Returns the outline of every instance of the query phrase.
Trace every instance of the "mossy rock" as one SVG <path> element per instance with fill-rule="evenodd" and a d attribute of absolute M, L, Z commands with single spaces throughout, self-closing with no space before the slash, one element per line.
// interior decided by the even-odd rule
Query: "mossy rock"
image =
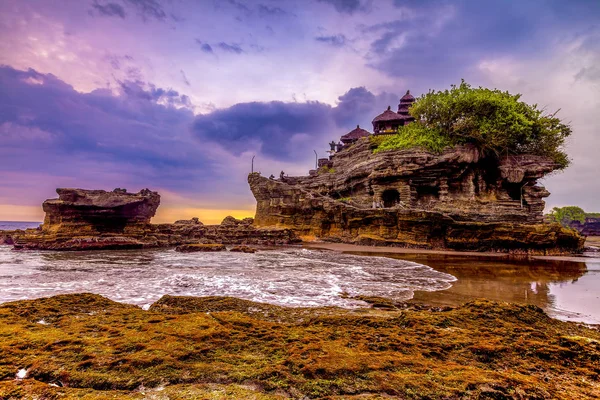
<path fill-rule="evenodd" d="M 116 398 L 132 399 L 153 398 L 247 398 L 264 399 L 287 398 L 390 398 L 423 399 L 495 398 L 578 399 L 597 398 L 599 393 L 600 332 L 575 324 L 551 319 L 537 307 L 479 300 L 449 310 L 417 309 L 394 309 L 288 308 L 233 298 L 215 297 L 200 298 L 165 296 L 147 311 L 135 306 L 120 304 L 97 295 L 82 294 L 0 304 L 0 398 L 84 398 L 93 399 Z M 20 368 L 28 371 L 25 380 L 14 380 Z M 386 300 L 369 298 L 381 304 L 387 305 Z"/>

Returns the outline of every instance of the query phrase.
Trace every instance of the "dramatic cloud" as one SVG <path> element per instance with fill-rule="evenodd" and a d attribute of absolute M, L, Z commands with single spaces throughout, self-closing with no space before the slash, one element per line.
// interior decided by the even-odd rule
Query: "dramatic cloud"
<path fill-rule="evenodd" d="M 345 36 L 343 35 L 334 35 L 332 36 L 319 36 L 315 38 L 316 41 L 329 44 L 336 47 L 341 47 L 345 45 L 347 40 Z"/>
<path fill-rule="evenodd" d="M 117 16 L 121 18 L 125 18 L 126 14 L 124 8 L 119 4 L 115 3 L 111 3 L 101 4 L 96 1 L 91 5 L 100 15 L 107 16 Z"/>
<path fill-rule="evenodd" d="M 111 170 L 121 170 L 123 175 L 128 175 L 127 181 L 149 186 L 158 184 L 173 187 L 184 187 L 187 180 L 193 176 L 192 170 L 207 168 L 207 163 L 188 134 L 193 115 L 189 110 L 189 98 L 174 91 L 139 82 L 120 82 L 120 93 L 116 95 L 104 88 L 85 94 L 77 92 L 70 86 L 52 75 L 39 73 L 33 70 L 21 71 L 6 67 L 0 67 L 0 102 L 5 105 L 0 116 L 0 134 L 3 144 L 0 150 L 0 168 L 6 172 L 43 171 L 49 174 L 77 176 L 102 180 L 102 172 L 97 169 L 100 164 L 111 163 Z M 73 169 L 72 163 L 89 166 L 89 170 Z M 187 172 L 174 172 L 183 167 Z"/>
<path fill-rule="evenodd" d="M 153 187 L 216 202 L 215 196 L 226 191 L 231 207 L 237 199 L 244 199 L 244 204 L 252 203 L 245 182 L 249 154 L 257 154 L 264 170 L 274 174 L 280 169 L 305 173 L 312 166 L 314 149 L 322 155 L 330 140 L 336 140 L 360 123 L 370 130 L 369 121 L 389 104 L 396 104 L 399 96 L 388 94 L 375 95 L 364 88 L 353 88 L 339 98 L 337 105 L 333 106 L 319 102 L 259 102 L 243 103 L 195 117 L 190 110 L 193 106 L 187 95 L 140 81 L 117 81 L 116 90 L 101 89 L 82 94 L 51 74 L 43 74 L 33 70 L 23 71 L 0 66 L 0 103 L 7 105 L 0 114 L 0 166 L 6 179 L 0 185 L 5 197 L 0 196 L 0 204 L 26 191 L 39 201 L 39 193 L 47 193 L 57 186 L 78 186 L 108 188 L 120 186 L 132 188 Z M 37 186 L 24 188 L 20 183 L 23 175 L 36 176 L 28 182 Z"/>
<path fill-rule="evenodd" d="M 396 0 L 395 4 L 401 12 L 400 18 L 362 27 L 363 34 L 374 35 L 367 61 L 374 67 L 390 75 L 445 85 L 472 74 L 478 63 L 483 57 L 497 57 L 507 55 L 525 57 L 544 56 L 553 49 L 558 41 L 577 33 L 576 21 L 591 23 L 600 13 L 600 2 L 585 2 L 565 3 L 561 1 L 525 1 L 516 6 L 507 6 L 506 2 L 469 0 L 450 2 L 433 0 L 421 2 Z"/>
<path fill-rule="evenodd" d="M 377 96 L 362 87 L 352 89 L 340 97 L 337 105 L 333 107 L 319 102 L 294 103 L 276 102 L 258 102 L 238 104 L 226 109 L 218 110 L 206 115 L 197 116 L 192 129 L 200 140 L 211 140 L 220 144 L 229 151 L 235 154 L 240 154 L 250 149 L 261 153 L 270 158 L 282 161 L 289 160 L 298 161 L 310 158 L 314 149 L 321 150 L 330 140 L 335 140 L 352 129 L 358 124 L 362 124 L 366 129 L 371 130 L 370 122 L 374 116 L 380 113 L 389 105 L 397 106 L 399 96 L 386 93 Z"/>

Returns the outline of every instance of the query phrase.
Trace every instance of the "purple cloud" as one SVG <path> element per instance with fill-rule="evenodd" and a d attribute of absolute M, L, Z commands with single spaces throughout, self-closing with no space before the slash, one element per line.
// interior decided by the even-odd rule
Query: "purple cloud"
<path fill-rule="evenodd" d="M 337 35 L 327 36 L 319 36 L 315 38 L 316 41 L 324 43 L 331 45 L 335 47 L 343 47 L 346 43 L 347 39 L 346 39 L 345 35 L 341 34 Z"/>
<path fill-rule="evenodd" d="M 120 4 L 114 3 L 108 2 L 110 3 L 102 4 L 98 3 L 98 1 L 94 1 L 92 6 L 100 15 L 107 16 L 116 16 L 121 18 L 125 18 L 126 14 L 124 8 Z"/>
<path fill-rule="evenodd" d="M 458 2 L 449 2 L 441 0 L 395 0 L 395 5 L 406 12 L 399 19 L 360 27 L 363 33 L 378 35 L 371 43 L 371 50 L 366 58 L 369 65 L 391 76 L 406 78 L 428 84 L 421 89 L 436 86 L 446 86 L 472 74 L 472 70 L 483 57 L 498 57 L 507 56 L 527 58 L 543 56 L 555 47 L 558 39 L 573 33 L 574 21 L 590 23 L 600 15 L 600 3 L 596 2 L 528 1 L 509 7 L 503 1 L 491 1 L 465 0 Z"/>
<path fill-rule="evenodd" d="M 316 148 L 324 148 L 329 141 L 336 140 L 359 124 L 370 130 L 372 118 L 381 112 L 390 104 L 394 105 L 398 103 L 398 95 L 385 93 L 376 95 L 361 87 L 352 89 L 338 98 L 338 104 L 334 107 L 320 102 L 290 103 L 276 101 L 270 102 L 257 102 L 237 104 L 229 108 L 217 110 L 209 114 L 197 116 L 192 128 L 196 136 L 202 140 L 210 140 L 218 143 L 234 154 L 240 154 L 251 148 L 259 149 L 264 154 L 271 158 L 282 161 L 291 160 L 299 161 L 312 156 L 312 150 Z"/>
<path fill-rule="evenodd" d="M 200 45 L 201 50 L 206 53 L 213 53 L 213 49 L 211 45 L 202 41 L 201 40 L 196 38 L 195 41 L 198 45 Z"/>
<path fill-rule="evenodd" d="M 239 54 L 243 53 L 243 50 L 238 44 L 232 43 L 221 42 L 217 45 L 221 50 L 232 53 Z"/>
<path fill-rule="evenodd" d="M 99 89 L 89 93 L 80 93 L 51 74 L 41 74 L 34 70 L 21 71 L 8 67 L 0 67 L 0 102 L 5 105 L 0 116 L 0 132 L 3 142 L 0 152 L 0 169 L 5 171 L 34 172 L 45 171 L 50 174 L 70 174 L 81 177 L 85 176 L 85 171 L 71 169 L 67 164 L 74 160 L 95 165 L 107 163 L 139 179 L 141 175 L 153 176 L 152 180 L 142 183 L 148 185 L 163 185 L 167 187 L 185 187 L 185 181 L 195 174 L 191 171 L 208 168 L 208 163 L 189 133 L 189 126 L 193 119 L 189 98 L 171 89 L 165 89 L 140 82 L 120 82 L 119 93 L 114 93 L 106 89 Z M 186 171 L 174 178 L 175 171 L 182 167 Z"/>
<path fill-rule="evenodd" d="M 133 6 L 145 22 L 148 19 L 155 19 L 159 21 L 164 21 L 167 15 L 159 1 L 155 0 L 124 0 L 129 4 Z"/>

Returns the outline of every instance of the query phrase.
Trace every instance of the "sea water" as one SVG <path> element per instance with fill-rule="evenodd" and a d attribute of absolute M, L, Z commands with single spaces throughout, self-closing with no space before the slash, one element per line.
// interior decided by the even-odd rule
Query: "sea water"
<path fill-rule="evenodd" d="M 364 307 L 366 303 L 350 298 L 359 295 L 385 297 L 400 301 L 412 299 L 415 291 L 432 291 L 448 289 L 456 279 L 450 274 L 436 271 L 428 266 L 414 262 L 380 257 L 365 257 L 326 251 L 291 248 L 261 251 L 253 254 L 226 252 L 213 252 L 181 253 L 168 249 L 113 251 L 60 252 L 38 251 L 14 251 L 8 246 L 0 246 L 0 302 L 45 297 L 59 294 L 87 292 L 100 294 L 113 300 L 147 307 L 164 295 L 199 296 L 230 296 L 255 301 L 287 306 L 319 306 Z"/>
<path fill-rule="evenodd" d="M 30 228 L 36 228 L 42 223 L 40 222 L 17 221 L 0 221 L 0 231 L 5 230 L 15 230 L 20 229 L 22 230 Z"/>

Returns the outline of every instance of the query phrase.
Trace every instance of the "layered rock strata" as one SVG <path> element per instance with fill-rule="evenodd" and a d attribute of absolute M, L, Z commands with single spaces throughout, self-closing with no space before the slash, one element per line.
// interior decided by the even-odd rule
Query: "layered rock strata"
<path fill-rule="evenodd" d="M 42 204 L 46 214 L 44 222 L 40 229 L 12 232 L 3 236 L 5 244 L 14 244 L 16 249 L 69 250 L 129 249 L 134 248 L 166 247 L 197 243 L 206 243 L 270 245 L 297 243 L 298 239 L 290 229 L 262 229 L 252 226 L 252 219 L 238 220 L 228 216 L 221 225 L 204 225 L 197 218 L 177 222 L 173 224 L 151 224 L 150 220 L 155 214 L 160 202 L 160 197 L 158 193 L 145 189 L 137 193 L 129 193 L 122 189 L 116 189 L 112 192 L 97 190 L 69 189 L 57 189 L 60 198 L 47 200 Z"/>
<path fill-rule="evenodd" d="M 248 182 L 257 202 L 255 225 L 262 227 L 283 227 L 292 229 L 299 235 L 327 240 L 361 244 L 393 245 L 411 247 L 484 251 L 521 251 L 541 253 L 556 253 L 580 251 L 584 240 L 575 232 L 560 226 L 543 223 L 544 198 L 550 193 L 536 181 L 558 167 L 550 159 L 529 155 L 494 158 L 483 157 L 474 147 L 460 146 L 445 151 L 438 155 L 422 150 L 409 150 L 374 153 L 370 140 L 366 138 L 332 156 L 332 165 L 311 176 L 286 178 L 278 180 L 268 179 L 255 173 L 249 175 Z"/>

